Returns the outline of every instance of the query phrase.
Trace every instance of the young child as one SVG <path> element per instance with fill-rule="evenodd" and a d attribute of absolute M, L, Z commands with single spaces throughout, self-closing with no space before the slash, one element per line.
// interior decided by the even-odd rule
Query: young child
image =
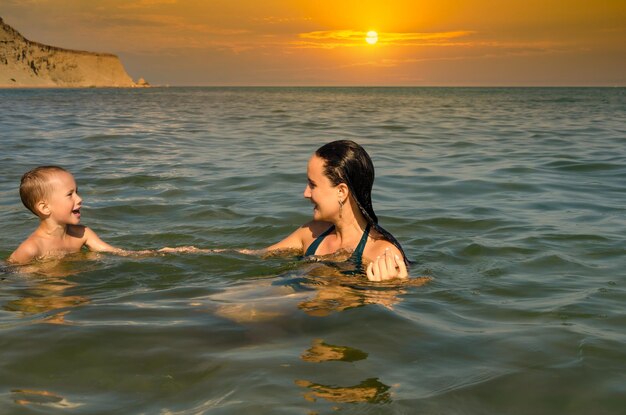
<path fill-rule="evenodd" d="M 105 252 L 110 252 L 118 254 L 143 253 L 148 251 L 131 252 L 116 248 L 102 241 L 90 228 L 80 225 L 82 199 L 79 195 L 77 186 L 73 176 L 66 170 L 57 166 L 40 166 L 26 173 L 22 177 L 20 187 L 20 196 L 24 205 L 40 219 L 39 227 L 9 256 L 8 262 L 14 264 L 25 264 L 35 260 L 61 256 L 66 254 L 79 252 L 85 245 L 90 251 Z"/>

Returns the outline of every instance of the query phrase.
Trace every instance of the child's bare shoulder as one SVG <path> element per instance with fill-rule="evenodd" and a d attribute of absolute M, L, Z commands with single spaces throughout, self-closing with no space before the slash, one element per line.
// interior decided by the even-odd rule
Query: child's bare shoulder
<path fill-rule="evenodd" d="M 25 241 L 20 244 L 16 250 L 12 253 L 8 259 L 8 263 L 19 264 L 25 264 L 42 255 L 42 245 L 39 237 L 32 233 Z"/>

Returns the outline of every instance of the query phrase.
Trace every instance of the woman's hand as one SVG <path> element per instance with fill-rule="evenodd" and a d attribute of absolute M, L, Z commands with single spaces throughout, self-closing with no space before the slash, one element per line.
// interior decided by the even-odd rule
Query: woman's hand
<path fill-rule="evenodd" d="M 393 255 L 387 248 L 383 255 L 378 257 L 368 265 L 366 272 L 368 280 L 373 281 L 383 281 L 397 278 L 400 279 L 408 279 L 408 272 L 405 263 L 398 255 Z"/>

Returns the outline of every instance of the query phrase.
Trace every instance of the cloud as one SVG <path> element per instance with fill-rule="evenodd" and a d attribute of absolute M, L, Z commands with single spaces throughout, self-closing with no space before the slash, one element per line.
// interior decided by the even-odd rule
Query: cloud
<path fill-rule="evenodd" d="M 265 16 L 267 17 L 261 17 L 253 18 L 252 21 L 257 22 L 269 24 L 279 24 L 299 22 L 308 22 L 314 20 L 309 17 L 297 18 L 287 17 Z"/>
<path fill-rule="evenodd" d="M 364 31 L 342 30 L 335 30 L 331 31 L 318 31 L 303 33 L 298 35 L 301 40 L 291 42 L 292 46 L 300 48 L 314 48 L 331 49 L 339 47 L 345 47 L 362 46 L 368 33 Z M 419 32 L 410 33 L 382 32 L 378 33 L 378 44 L 383 45 L 410 46 L 433 45 L 442 45 L 459 44 L 451 42 L 452 39 L 467 37 L 476 33 L 472 31 L 451 31 L 447 32 L 419 33 Z"/>
<path fill-rule="evenodd" d="M 39 5 L 44 4 L 49 2 L 49 0 L 6 0 L 8 5 L 11 6 L 24 6 Z"/>
<path fill-rule="evenodd" d="M 479 60 L 506 57 L 521 57 L 543 55 L 550 55 L 566 53 L 570 50 L 565 45 L 553 42 L 522 42 L 518 43 L 508 42 L 478 42 L 470 44 L 471 47 L 458 50 L 454 55 L 438 56 L 411 57 L 400 59 L 393 59 L 385 58 L 377 60 L 369 60 L 356 62 L 340 65 L 336 68 L 341 69 L 357 67 L 374 67 L 387 68 L 398 67 L 410 64 L 443 61 L 462 61 Z"/>
<path fill-rule="evenodd" d="M 178 0 L 135 0 L 122 5 L 118 5 L 118 9 L 129 10 L 127 9 L 132 9 L 149 8 L 154 6 L 176 4 Z"/>
<path fill-rule="evenodd" d="M 159 29 L 149 35 L 158 38 L 170 36 L 174 38 L 182 37 L 189 38 L 200 35 L 227 36 L 237 36 L 251 33 L 246 29 L 222 28 L 204 24 L 193 24 L 186 21 L 183 17 L 158 14 L 144 14 L 127 17 L 123 14 L 102 17 L 92 16 L 84 19 L 90 19 L 93 25 L 98 25 L 102 27 L 116 27 L 126 30 L 133 30 L 144 31 L 146 27 L 153 27 Z M 130 32 L 123 32 L 127 34 Z"/>

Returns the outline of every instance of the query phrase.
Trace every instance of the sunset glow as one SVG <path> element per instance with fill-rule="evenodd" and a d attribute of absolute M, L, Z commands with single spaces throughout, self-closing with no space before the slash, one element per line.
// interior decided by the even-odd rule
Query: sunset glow
<path fill-rule="evenodd" d="M 367 31 L 366 37 L 365 39 L 368 44 L 373 45 L 377 43 L 378 41 L 378 33 L 375 31 L 369 31 L 368 33 Z"/>
<path fill-rule="evenodd" d="M 118 54 L 132 77 L 143 77 L 153 84 L 186 85 L 581 85 L 626 85 L 626 2 L 614 0 L 591 3 L 581 0 L 514 0 L 503 2 L 484 0 L 426 2 L 422 0 L 357 1 L 301 0 L 236 1 L 162 0 L 38 0 L 28 1 L 4 0 L 0 17 L 30 40 L 65 48 Z"/>

